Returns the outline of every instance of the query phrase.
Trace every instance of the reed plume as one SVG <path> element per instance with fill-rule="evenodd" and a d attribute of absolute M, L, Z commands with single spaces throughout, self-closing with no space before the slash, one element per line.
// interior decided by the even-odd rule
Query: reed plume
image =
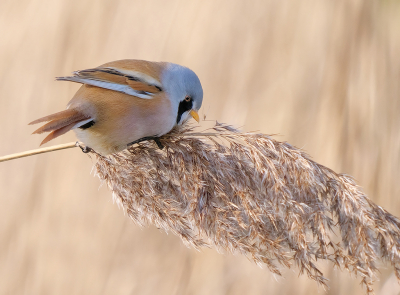
<path fill-rule="evenodd" d="M 350 176 L 336 173 L 330 169 L 313 161 L 305 152 L 285 142 L 280 142 L 267 135 L 254 133 L 243 133 L 229 126 L 217 123 L 212 129 L 213 134 L 193 135 L 191 127 L 183 126 L 162 137 L 161 141 L 165 148 L 161 151 L 154 142 L 143 142 L 120 153 L 105 157 L 92 150 L 91 154 L 96 158 L 95 171 L 99 178 L 108 184 L 115 199 L 135 222 L 141 225 L 151 223 L 167 231 L 171 231 L 182 238 L 183 242 L 196 248 L 212 245 L 223 251 L 243 254 L 261 265 L 265 265 L 274 273 L 280 275 L 280 268 L 297 266 L 300 272 L 325 286 L 327 280 L 317 266 L 317 259 L 332 261 L 333 265 L 359 276 L 368 294 L 373 294 L 372 283 L 376 276 L 378 259 L 391 263 L 398 279 L 400 279 L 400 224 L 398 219 L 379 206 L 370 201 Z"/>

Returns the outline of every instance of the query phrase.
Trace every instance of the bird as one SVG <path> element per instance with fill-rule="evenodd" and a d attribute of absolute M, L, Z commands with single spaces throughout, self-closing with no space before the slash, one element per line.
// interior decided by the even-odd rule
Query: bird
<path fill-rule="evenodd" d="M 104 156 L 124 150 L 134 143 L 152 139 L 162 148 L 161 144 L 158 138 L 172 130 L 175 126 L 183 124 L 192 117 L 199 123 L 198 112 L 202 104 L 203 98 L 203 89 L 198 77 L 191 69 L 177 64 L 166 62 L 155 62 L 142 60 L 127 59 L 109 62 L 95 68 L 73 72 L 73 76 L 57 77 L 57 81 L 69 81 L 83 84 L 67 105 L 65 110 L 32 121 L 29 125 L 48 122 L 33 132 L 35 134 L 50 132 L 40 145 L 44 144 L 73 129 L 79 141 Z"/>

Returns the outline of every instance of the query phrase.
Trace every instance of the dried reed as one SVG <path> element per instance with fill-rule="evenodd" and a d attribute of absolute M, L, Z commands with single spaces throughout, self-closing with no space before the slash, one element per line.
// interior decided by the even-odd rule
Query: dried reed
<path fill-rule="evenodd" d="M 289 267 L 296 265 L 300 271 L 326 287 L 326 279 L 316 265 L 318 259 L 328 260 L 338 267 L 360 276 L 368 294 L 373 293 L 372 284 L 377 270 L 376 263 L 379 258 L 392 264 L 398 279 L 400 279 L 400 232 L 398 219 L 369 200 L 349 175 L 335 173 L 330 169 L 311 160 L 307 154 L 285 142 L 280 142 L 264 134 L 242 133 L 232 127 L 218 123 L 212 128 L 217 137 L 210 134 L 204 137 L 190 136 L 192 128 L 185 126 L 173 131 L 161 140 L 165 150 L 161 150 L 152 142 L 144 142 L 120 153 L 105 157 L 93 151 L 96 173 L 110 188 L 116 201 L 121 204 L 131 218 L 140 225 L 151 223 L 167 231 L 171 231 L 181 237 L 184 242 L 197 248 L 207 245 L 214 245 L 220 250 L 243 254 L 261 265 L 265 264 L 273 273 L 281 275 L 279 266 Z"/>

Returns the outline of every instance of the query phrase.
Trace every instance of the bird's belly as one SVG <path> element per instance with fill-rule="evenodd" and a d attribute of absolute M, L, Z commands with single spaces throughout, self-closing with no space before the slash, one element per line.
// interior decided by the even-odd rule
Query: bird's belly
<path fill-rule="evenodd" d="M 158 137 L 167 133 L 174 127 L 175 122 L 171 120 L 161 120 L 163 119 L 155 120 L 146 120 L 146 118 L 142 118 L 139 125 L 136 120 L 125 120 L 121 122 L 97 122 L 91 127 L 83 130 L 78 128 L 74 130 L 78 139 L 87 146 L 104 155 L 118 152 L 127 148 L 129 143 L 145 137 Z"/>

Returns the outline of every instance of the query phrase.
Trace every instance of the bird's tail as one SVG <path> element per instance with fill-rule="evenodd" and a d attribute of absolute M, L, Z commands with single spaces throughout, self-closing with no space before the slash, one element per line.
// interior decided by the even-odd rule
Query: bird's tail
<path fill-rule="evenodd" d="M 68 109 L 63 111 L 43 117 L 32 122 L 28 124 L 31 125 L 44 122 L 49 122 L 44 125 L 33 132 L 32 134 L 40 134 L 46 132 L 50 132 L 40 145 L 42 145 L 57 137 L 62 135 L 74 128 L 80 127 L 92 121 L 92 118 L 82 113 L 75 109 Z"/>

